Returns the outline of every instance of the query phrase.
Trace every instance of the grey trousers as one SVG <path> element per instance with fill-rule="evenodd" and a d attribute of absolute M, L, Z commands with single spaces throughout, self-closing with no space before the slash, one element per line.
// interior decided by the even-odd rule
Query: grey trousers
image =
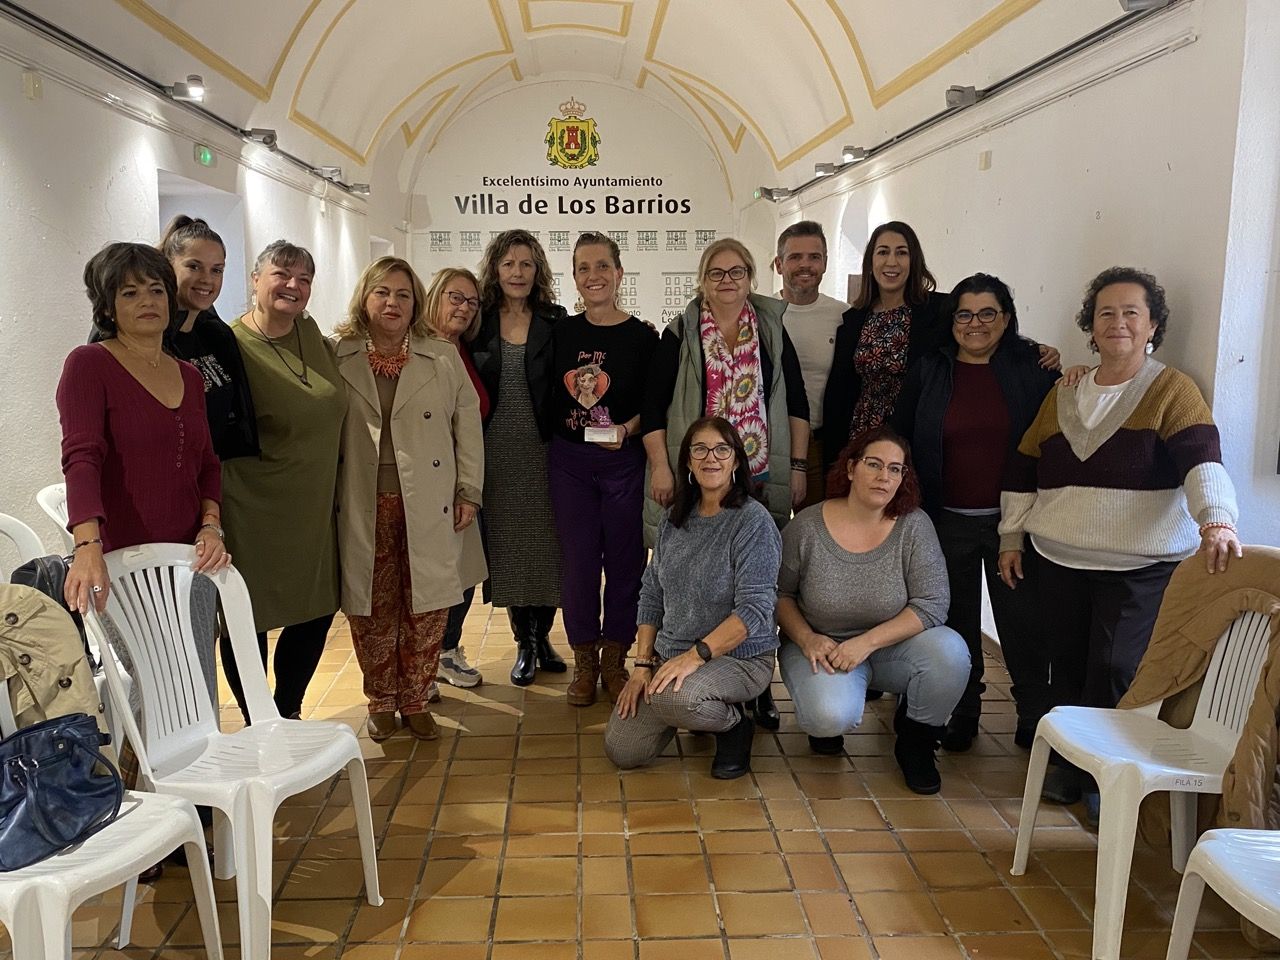
<path fill-rule="evenodd" d="M 747 659 L 725 656 L 714 658 L 685 679 L 679 692 L 670 685 L 648 703 L 640 699 L 636 715 L 620 720 L 615 710 L 611 715 L 605 733 L 606 755 L 620 768 L 628 769 L 648 764 L 663 751 L 678 729 L 716 733 L 728 731 L 742 716 L 741 711 L 731 705 L 755 698 L 770 684 L 774 670 L 774 652 Z"/>

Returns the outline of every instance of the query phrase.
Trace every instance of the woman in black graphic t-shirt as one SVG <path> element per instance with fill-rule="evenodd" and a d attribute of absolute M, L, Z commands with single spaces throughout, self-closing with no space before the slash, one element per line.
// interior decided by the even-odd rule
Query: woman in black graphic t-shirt
<path fill-rule="evenodd" d="M 659 338 L 651 327 L 617 307 L 616 296 L 623 274 L 617 245 L 605 235 L 592 232 L 579 236 L 573 255 L 575 281 L 586 310 L 557 324 L 553 334 L 554 376 L 547 414 L 553 431 L 550 453 L 550 492 L 563 556 L 561 602 L 566 632 L 575 657 L 574 676 L 567 693 L 570 704 L 584 706 L 595 703 L 597 680 L 614 701 L 626 683 L 625 656 L 635 636 L 639 588 L 645 562 L 642 521 L 645 456 L 638 436 L 639 412 L 650 360 Z M 602 619 L 600 582 L 605 581 Z"/>

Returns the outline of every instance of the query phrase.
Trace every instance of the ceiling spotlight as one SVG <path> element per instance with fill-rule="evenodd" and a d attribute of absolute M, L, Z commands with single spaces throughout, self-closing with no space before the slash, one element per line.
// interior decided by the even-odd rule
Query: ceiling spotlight
<path fill-rule="evenodd" d="M 192 74 L 187 77 L 185 81 L 176 81 L 173 85 L 164 88 L 166 94 L 175 100 L 191 102 L 204 102 L 206 92 L 203 80 L 200 75 Z"/>
<path fill-rule="evenodd" d="M 968 107 L 974 105 L 982 96 L 974 86 L 953 85 L 946 90 L 946 103 L 948 108 Z"/>
<path fill-rule="evenodd" d="M 1136 12 L 1157 9 L 1168 6 L 1173 0 L 1120 0 L 1120 5 L 1125 12 Z"/>
<path fill-rule="evenodd" d="M 277 133 L 274 129 L 266 128 L 251 128 L 245 132 L 245 136 L 252 142 L 258 143 L 273 151 L 278 150 L 278 137 Z"/>
<path fill-rule="evenodd" d="M 756 189 L 753 194 L 755 199 L 764 199 L 772 202 L 776 202 L 790 198 L 794 194 L 791 189 L 783 187 L 773 187 L 761 186 Z"/>
<path fill-rule="evenodd" d="M 857 146 L 847 145 L 843 147 L 842 154 L 843 162 L 848 163 L 858 162 L 867 158 L 869 154 L 868 149 Z"/>
<path fill-rule="evenodd" d="M 371 193 L 371 186 L 367 183 L 352 183 L 349 188 L 351 193 L 355 195 L 368 197 Z"/>
<path fill-rule="evenodd" d="M 836 165 L 833 163 L 824 163 L 820 162 L 815 164 L 814 172 L 816 177 L 820 177 L 832 175 L 836 172 Z"/>
<path fill-rule="evenodd" d="M 342 176 L 342 168 L 337 166 L 321 166 L 316 168 L 316 172 L 321 177 L 333 181 L 341 180 Z"/>

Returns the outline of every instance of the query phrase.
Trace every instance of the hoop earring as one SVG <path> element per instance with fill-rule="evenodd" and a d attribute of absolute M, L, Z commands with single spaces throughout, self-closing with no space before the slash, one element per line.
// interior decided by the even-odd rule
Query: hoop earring
<path fill-rule="evenodd" d="M 688 481 L 691 486 L 696 484 L 694 476 L 691 470 L 688 473 Z"/>

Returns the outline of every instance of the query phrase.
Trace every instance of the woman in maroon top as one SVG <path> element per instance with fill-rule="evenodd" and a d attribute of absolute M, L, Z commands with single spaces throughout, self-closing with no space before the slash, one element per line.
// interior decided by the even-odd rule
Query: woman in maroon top
<path fill-rule="evenodd" d="M 84 279 L 93 310 L 93 323 L 105 340 L 75 348 L 66 360 L 56 395 L 62 430 L 62 465 L 67 487 L 68 528 L 76 545 L 65 585 L 65 600 L 75 610 L 104 609 L 110 584 L 103 553 L 143 542 L 194 542 L 193 568 L 202 573 L 216 572 L 231 562 L 222 542 L 220 507 L 220 464 L 213 450 L 206 416 L 203 381 L 197 369 L 164 353 L 163 338 L 178 310 L 175 271 L 160 252 L 142 244 L 116 243 L 107 246 L 86 264 Z"/>
<path fill-rule="evenodd" d="M 1059 373 L 1043 369 L 1041 347 L 1019 335 L 1016 309 L 1009 287 L 996 277 L 978 273 L 960 282 L 948 297 L 946 315 L 951 321 L 951 338 L 911 366 L 897 400 L 890 423 L 910 441 L 925 508 L 933 520 L 948 569 L 951 601 L 947 624 L 966 639 L 972 663 L 968 684 L 948 723 L 941 745 L 952 751 L 968 750 L 978 731 L 983 675 L 980 581 L 984 574 L 1018 713 L 1015 743 L 1029 748 L 1038 719 L 1049 709 L 1047 651 L 1036 632 L 1034 582 L 1023 582 L 1015 593 L 998 577 L 1000 495 L 1005 463 L 1036 415 Z"/>

